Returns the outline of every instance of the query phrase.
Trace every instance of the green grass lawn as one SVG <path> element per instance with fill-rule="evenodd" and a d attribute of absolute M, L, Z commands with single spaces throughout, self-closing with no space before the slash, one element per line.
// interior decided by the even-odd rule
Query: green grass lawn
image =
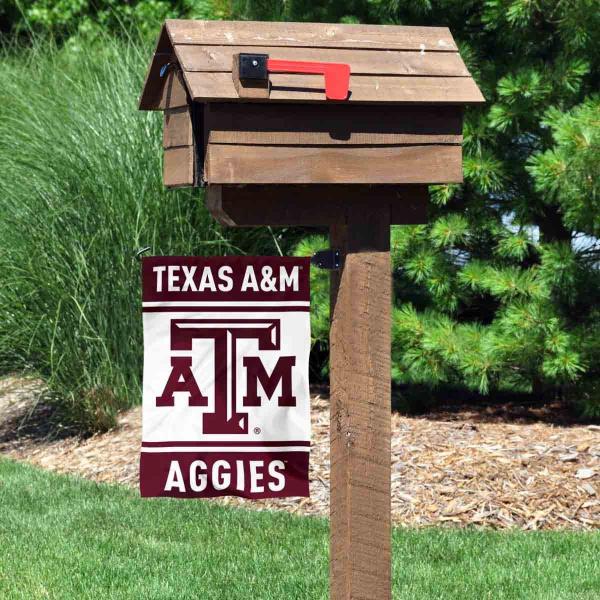
<path fill-rule="evenodd" d="M 326 520 L 222 508 L 203 501 L 141 500 L 135 492 L 118 486 L 101 485 L 71 477 L 59 476 L 0 458 L 0 598 L 136 598 L 174 598 L 275 600 L 327 598 L 327 524 Z M 418 531 L 397 529 L 394 533 L 394 598 L 421 599 L 590 598 L 600 598 L 600 533 L 509 533 L 429 529 Z"/>

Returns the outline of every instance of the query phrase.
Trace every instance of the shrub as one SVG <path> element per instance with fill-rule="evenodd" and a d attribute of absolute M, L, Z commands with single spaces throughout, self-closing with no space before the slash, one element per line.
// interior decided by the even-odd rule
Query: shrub
<path fill-rule="evenodd" d="M 161 114 L 137 112 L 136 104 L 151 49 L 142 52 L 133 44 L 106 38 L 80 52 L 43 43 L 18 55 L 4 55 L 0 73 L 0 161 L 3 169 L 0 184 L 0 272 L 0 370 L 31 370 L 44 377 L 64 419 L 88 430 L 111 427 L 117 410 L 136 401 L 140 395 L 141 356 L 140 267 L 136 251 L 146 246 L 154 254 L 215 254 L 236 252 L 245 239 L 229 240 L 204 210 L 200 191 L 165 191 L 161 179 Z M 262 232 L 249 240 L 247 249 L 263 249 L 273 241 Z"/>

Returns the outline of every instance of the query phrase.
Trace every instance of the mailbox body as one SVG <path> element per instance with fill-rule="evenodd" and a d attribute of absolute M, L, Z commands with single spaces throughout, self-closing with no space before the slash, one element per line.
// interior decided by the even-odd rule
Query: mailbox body
<path fill-rule="evenodd" d="M 140 100 L 140 109 L 164 111 L 164 180 L 166 186 L 264 184 L 427 184 L 462 181 L 462 106 L 484 100 L 458 53 L 450 32 L 445 28 L 279 23 L 215 22 L 171 20 L 163 27 Z M 272 73 L 267 87 L 236 79 L 235 61 L 240 53 L 266 54 L 273 59 L 349 63 L 351 72 L 349 97 L 344 101 L 326 100 L 322 76 L 310 74 Z"/>

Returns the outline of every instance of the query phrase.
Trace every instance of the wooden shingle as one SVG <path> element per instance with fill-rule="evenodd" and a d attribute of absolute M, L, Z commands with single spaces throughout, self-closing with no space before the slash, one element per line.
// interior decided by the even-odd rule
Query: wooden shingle
<path fill-rule="evenodd" d="M 144 110 L 161 109 L 155 89 L 161 85 L 156 80 L 162 66 L 168 62 L 177 62 L 186 82 L 190 97 L 197 101 L 225 100 L 240 101 L 231 77 L 233 56 L 240 52 L 263 53 L 278 59 L 348 63 L 352 69 L 349 102 L 402 103 L 478 103 L 485 101 L 463 62 L 449 30 L 443 27 L 423 27 L 289 23 L 167 20 L 161 34 L 162 43 L 155 54 L 140 102 L 140 108 Z M 322 77 L 302 74 L 272 74 L 270 100 L 294 102 L 326 102 Z"/>

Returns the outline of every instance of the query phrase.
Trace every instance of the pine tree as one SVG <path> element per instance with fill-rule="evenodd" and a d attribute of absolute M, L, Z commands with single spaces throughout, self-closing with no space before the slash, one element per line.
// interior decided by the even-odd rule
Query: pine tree
<path fill-rule="evenodd" d="M 598 94 L 600 13 L 594 0 L 553 1 L 497 0 L 399 2 L 391 0 L 270 3 L 263 0 L 237 6 L 238 15 L 263 18 L 449 26 L 471 71 L 487 98 L 485 107 L 467 110 L 464 135 L 464 185 L 433 186 L 430 222 L 427 226 L 393 227 L 391 241 L 396 305 L 393 314 L 393 374 L 395 381 L 429 386 L 458 385 L 483 393 L 510 390 L 568 394 L 581 402 L 586 413 L 600 416 L 600 202 L 597 176 L 600 170 L 600 98 Z M 320 345 L 327 344 L 326 275 L 316 273 L 314 303 L 320 307 L 313 320 L 313 334 Z M 299 253 L 326 246 L 326 240 L 312 237 L 304 242 Z"/>

